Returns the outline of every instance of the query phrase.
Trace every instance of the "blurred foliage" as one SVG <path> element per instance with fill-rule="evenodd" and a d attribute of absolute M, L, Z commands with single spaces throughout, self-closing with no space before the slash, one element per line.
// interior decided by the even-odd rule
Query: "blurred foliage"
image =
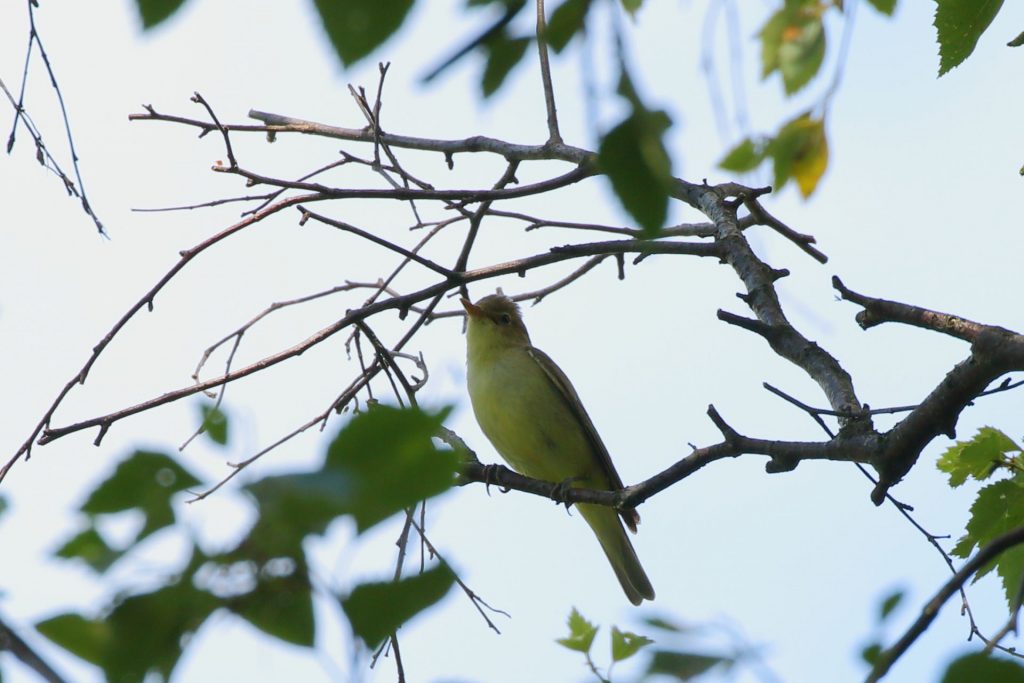
<path fill-rule="evenodd" d="M 482 78 L 481 87 L 483 96 L 488 97 L 498 90 L 514 67 L 518 64 L 525 54 L 532 41 L 525 37 L 512 37 L 504 32 L 499 32 L 485 42 L 485 46 L 487 53 L 486 63 Z"/>
<path fill-rule="evenodd" d="M 708 674 L 717 673 L 722 677 L 731 678 L 737 669 L 744 666 L 758 669 L 759 674 L 768 670 L 761 660 L 759 648 L 748 643 L 727 624 L 706 623 L 685 625 L 665 616 L 649 615 L 642 619 L 642 623 L 655 638 L 611 627 L 608 655 L 609 665 L 603 672 L 592 657 L 593 647 L 599 628 L 585 618 L 574 607 L 568 619 L 568 635 L 555 641 L 567 649 L 583 654 L 586 666 L 599 681 L 610 683 L 615 664 L 640 654 L 637 681 L 664 680 L 689 681 Z"/>
<path fill-rule="evenodd" d="M 343 65 L 349 66 L 363 59 L 398 31 L 413 6 L 413 0 L 314 0 L 315 7 L 330 42 Z"/>
<path fill-rule="evenodd" d="M 790 180 L 795 180 L 802 195 L 807 198 L 814 192 L 828 165 L 828 144 L 825 128 L 825 111 L 838 83 L 836 79 L 825 91 L 813 109 L 783 124 L 777 133 L 748 137 L 733 147 L 718 164 L 724 170 L 742 173 L 753 171 L 769 158 L 773 162 L 774 186 L 777 191 Z M 790 97 L 808 86 L 821 71 L 828 45 L 826 16 L 833 10 L 841 16 L 844 12 L 843 0 L 783 0 L 765 23 L 758 35 L 761 43 L 762 79 L 777 73 L 781 76 L 784 93 Z M 940 77 L 968 57 L 1002 5 L 1002 0 L 987 2 L 972 0 L 937 0 L 935 22 L 940 58 Z M 896 9 L 896 0 L 869 0 L 874 9 L 890 17 Z"/>
<path fill-rule="evenodd" d="M 649 110 L 638 95 L 624 63 L 622 67 L 618 92 L 630 105 L 630 113 L 606 134 L 601 142 L 598 154 L 599 164 L 611 182 L 612 187 L 626 211 L 638 222 L 646 237 L 656 237 L 665 223 L 668 213 L 668 201 L 672 182 L 671 161 L 664 143 L 664 135 L 672 121 L 664 111 Z"/>
<path fill-rule="evenodd" d="M 965 655 L 951 662 L 944 674 L 941 683 L 1024 683 L 1024 667 L 1017 661 L 991 655 L 987 653 L 980 652 Z"/>
<path fill-rule="evenodd" d="M 588 653 L 599 628 L 583 617 L 576 608 L 573 608 L 568 618 L 569 635 L 555 641 L 565 647 L 576 652 Z"/>
<path fill-rule="evenodd" d="M 787 0 L 765 23 L 759 34 L 761 40 L 762 78 L 767 78 L 777 72 L 782 76 L 785 94 L 793 95 L 804 87 L 817 75 L 824 60 L 826 49 L 826 32 L 822 17 L 830 5 L 815 0 L 799 1 Z"/>
<path fill-rule="evenodd" d="M 342 599 L 342 606 L 356 635 L 372 648 L 378 645 L 401 625 L 445 596 L 454 582 L 454 575 L 446 565 L 440 564 L 430 569 L 402 580 L 362 584 L 356 587 L 347 598 Z"/>
<path fill-rule="evenodd" d="M 904 590 L 895 590 L 882 599 L 878 606 L 877 611 L 874 631 L 867 645 L 863 646 L 861 650 L 861 658 L 870 666 L 874 666 L 883 649 L 883 629 L 905 597 Z"/>
<path fill-rule="evenodd" d="M 806 198 L 812 194 L 827 167 L 828 159 L 828 143 L 823 119 L 815 119 L 807 112 L 786 123 L 774 137 L 746 138 L 728 152 L 719 164 L 721 168 L 738 173 L 751 172 L 767 159 L 771 159 L 774 173 L 774 186 L 777 191 L 792 179 L 796 182 L 802 195 Z"/>
<path fill-rule="evenodd" d="M 549 43 L 556 52 L 561 52 L 570 42 L 572 38 L 584 30 L 586 19 L 594 0 L 565 0 L 551 12 L 548 24 L 547 38 Z"/>
<path fill-rule="evenodd" d="M 228 438 L 228 425 L 226 416 L 218 407 L 203 403 L 200 407 L 202 421 L 200 429 L 201 433 L 205 433 L 216 443 L 223 446 L 227 444 Z"/>
<path fill-rule="evenodd" d="M 664 616 L 647 616 L 641 620 L 653 637 L 620 630 L 612 625 L 609 654 L 610 664 L 603 672 L 592 657 L 593 647 L 600 629 L 573 608 L 568 619 L 568 635 L 555 641 L 569 650 L 583 654 L 586 666 L 596 679 L 604 683 L 611 683 L 613 666 L 640 653 L 644 658 L 635 681 L 664 680 L 690 681 L 717 674 L 716 678 L 733 679 L 741 667 L 747 667 L 766 680 L 782 680 L 767 669 L 761 658 L 760 648 L 747 642 L 727 624 L 704 623 L 698 624 L 683 624 Z M 1019 659 L 1009 659 L 982 652 L 976 652 L 952 659 L 941 675 L 941 683 L 1024 683 L 1024 666 Z M 876 610 L 874 633 L 861 651 L 861 658 L 872 667 L 883 650 L 883 633 L 906 598 L 904 590 L 894 590 L 881 599 Z"/>
<path fill-rule="evenodd" d="M 142 24 L 143 28 L 148 30 L 158 25 L 170 17 L 183 6 L 186 0 L 137 0 L 136 4 Z"/>
<path fill-rule="evenodd" d="M 231 549 L 210 554 L 200 548 L 187 526 L 176 517 L 175 504 L 181 494 L 211 487 L 166 454 L 139 450 L 128 456 L 79 508 L 86 523 L 54 552 L 58 557 L 82 563 L 100 576 L 114 566 L 133 562 L 137 547 L 152 536 L 182 535 L 191 548 L 184 566 L 160 572 L 157 585 L 142 593 L 124 589 L 94 615 L 69 611 L 36 623 L 37 630 L 59 646 L 101 668 L 108 681 L 134 683 L 155 675 L 168 680 L 192 635 L 219 609 L 234 613 L 270 637 L 308 648 L 316 643 L 317 616 L 313 608 L 313 578 L 302 543 L 310 536 L 324 534 L 334 521 L 348 516 L 360 533 L 427 498 L 443 492 L 452 484 L 459 460 L 451 450 L 438 448 L 432 440 L 450 410 L 433 412 L 377 406 L 352 418 L 330 443 L 321 467 L 312 471 L 266 476 L 244 487 L 257 508 L 256 522 Z M 445 596 L 453 582 L 453 573 L 441 562 L 418 574 L 393 581 L 356 585 L 349 595 L 330 595 L 345 612 L 356 636 L 373 645 L 411 618 Z M 102 532 L 101 518 L 128 514 L 141 518 L 140 532 L 117 547 Z M 228 418 L 218 411 L 218 430 L 206 429 L 216 444 L 226 444 Z M 202 410 L 204 426 L 215 411 Z M 317 591 L 330 593 L 330 588 L 317 584 Z"/>
<path fill-rule="evenodd" d="M 991 427 L 983 427 L 971 440 L 958 442 L 947 450 L 938 460 L 937 468 L 949 475 L 950 487 L 961 486 L 969 477 L 979 481 L 988 481 L 998 472 L 1007 473 L 1007 477 L 981 488 L 970 510 L 970 516 L 965 533 L 953 548 L 952 555 L 966 559 L 976 550 L 986 545 L 999 536 L 1024 525 L 1024 460 L 1019 446 L 1004 433 Z M 1002 580 L 1004 593 L 1011 610 L 1018 604 L 1022 578 L 1024 574 L 1024 546 L 1019 545 L 1005 551 L 974 575 L 972 581 L 977 581 L 995 569 Z"/>

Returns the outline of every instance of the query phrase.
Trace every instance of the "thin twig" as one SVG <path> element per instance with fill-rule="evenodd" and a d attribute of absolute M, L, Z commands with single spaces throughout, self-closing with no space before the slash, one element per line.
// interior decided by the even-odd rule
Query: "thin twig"
<path fill-rule="evenodd" d="M 42 657 L 12 629 L 0 618 L 0 652 L 8 651 L 27 667 L 32 670 L 41 678 L 51 683 L 64 683 L 65 679 Z"/>
<path fill-rule="evenodd" d="M 28 0 L 29 36 L 19 95 L 16 101 L 1 78 L 0 89 L 4 92 L 16 112 L 7 144 L 7 153 L 11 152 L 15 144 L 17 130 L 19 122 L 24 124 L 33 140 L 36 150 L 36 158 L 43 166 L 58 176 L 69 195 L 79 198 L 83 210 L 92 220 L 100 235 L 107 236 L 103 225 L 94 211 L 87 196 L 79 165 L 79 159 L 75 146 L 68 112 L 59 83 L 35 23 L 35 10 L 39 5 L 33 0 Z M 34 46 L 37 47 L 59 105 L 75 179 L 74 182 L 51 154 L 44 141 L 42 134 L 29 116 L 25 107 L 25 95 L 28 81 L 30 64 Z"/>
<path fill-rule="evenodd" d="M 299 206 L 302 217 L 300 225 L 304 224 L 310 218 L 319 222 L 359 236 L 367 241 L 384 247 L 434 271 L 447 278 L 453 277 L 452 271 L 438 264 L 396 244 L 343 221 L 332 219 Z"/>
<path fill-rule="evenodd" d="M 55 412 L 75 385 L 84 383 L 92 367 L 109 344 L 136 314 L 144 308 L 152 309 L 156 295 L 193 259 L 214 245 L 264 218 L 292 205 L 307 201 L 316 201 L 316 196 L 299 196 L 283 200 L 259 213 L 236 223 L 189 249 L 182 252 L 180 260 L 169 270 L 134 304 L 125 313 L 93 348 L 91 353 L 83 366 L 65 385 L 45 412 L 28 437 L 15 453 L 0 469 L 0 482 L 2 482 L 13 465 L 24 456 L 28 460 L 34 442 L 48 427 Z"/>
<path fill-rule="evenodd" d="M 912 507 L 898 500 L 886 491 L 886 498 L 893 506 L 928 542 L 939 554 L 951 572 L 955 575 L 957 571 L 952 558 L 939 542 L 941 537 L 928 531 L 911 515 Z M 968 617 L 969 629 L 968 641 L 976 635 L 990 648 L 997 648 L 1019 658 L 1024 658 L 1024 654 L 1013 651 L 998 644 L 999 636 L 991 639 L 982 634 L 977 624 L 964 587 L 959 588 L 962 604 L 962 612 Z M 800 401 L 765 382 L 763 386 L 772 393 L 801 409 L 814 420 L 831 439 L 835 436 L 821 418 L 818 410 Z M 854 463 L 863 476 L 876 487 L 879 481 L 870 474 L 862 463 Z"/>
<path fill-rule="evenodd" d="M 500 631 L 494 623 L 487 615 L 484 608 L 496 614 L 500 614 L 508 618 L 512 618 L 509 613 L 501 609 L 491 606 L 476 593 L 466 585 L 464 581 L 453 571 L 452 573 L 457 583 L 483 618 L 488 626 L 496 633 L 500 635 Z M 435 557 L 450 568 L 451 566 L 437 550 L 429 540 L 421 526 L 413 520 L 412 524 L 431 553 Z"/>
<path fill-rule="evenodd" d="M 594 152 L 562 143 L 558 144 L 530 145 L 514 143 L 486 136 L 473 136 L 461 139 L 444 140 L 384 133 L 379 136 L 380 141 L 392 147 L 438 152 L 450 156 L 461 153 L 489 153 L 499 155 L 507 159 L 525 160 L 560 160 L 578 164 L 593 164 L 597 158 Z M 293 133 L 319 136 L 356 142 L 375 143 L 374 131 L 363 128 L 345 128 L 251 109 L 249 117 L 262 121 L 265 125 L 226 124 L 223 129 L 233 132 L 258 133 Z M 130 120 L 167 122 L 196 127 L 206 132 L 216 128 L 207 122 L 191 118 L 161 114 L 150 106 L 145 106 L 146 113 L 129 115 Z"/>
<path fill-rule="evenodd" d="M 544 0 L 536 0 L 536 34 L 547 116 L 547 123 L 549 135 L 548 144 L 561 144 L 562 140 L 559 130 L 552 79 L 550 69 L 546 31 L 546 17 Z"/>

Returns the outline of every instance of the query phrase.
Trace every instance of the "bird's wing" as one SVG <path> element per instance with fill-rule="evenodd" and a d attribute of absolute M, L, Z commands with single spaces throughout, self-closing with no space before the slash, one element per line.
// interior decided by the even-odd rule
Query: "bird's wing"
<path fill-rule="evenodd" d="M 611 491 L 624 488 L 622 481 L 616 470 L 608 452 L 568 377 L 546 353 L 534 347 L 529 347 L 528 351 L 543 370 L 563 400 L 566 406 L 584 428 L 585 434 L 597 456 L 599 465 L 607 478 Z M 636 525 L 639 521 L 639 515 L 634 508 L 619 511 L 624 521 L 631 531 L 636 532 Z"/>

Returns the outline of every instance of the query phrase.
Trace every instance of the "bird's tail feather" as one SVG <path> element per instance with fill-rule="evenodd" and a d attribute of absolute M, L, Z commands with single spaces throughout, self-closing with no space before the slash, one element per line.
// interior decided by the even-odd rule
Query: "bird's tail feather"
<path fill-rule="evenodd" d="M 577 508 L 596 535 L 628 599 L 635 605 L 639 605 L 643 599 L 653 600 L 655 596 L 654 590 L 643 568 L 615 510 L 605 506 L 585 504 L 578 504 Z"/>

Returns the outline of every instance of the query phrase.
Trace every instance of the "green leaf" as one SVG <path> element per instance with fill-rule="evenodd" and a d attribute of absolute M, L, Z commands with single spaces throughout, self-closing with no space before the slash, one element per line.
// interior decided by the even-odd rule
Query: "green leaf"
<path fill-rule="evenodd" d="M 989 26 L 1003 5 L 1003 0 L 936 0 L 936 10 L 934 20 L 939 46 L 940 63 L 939 72 L 940 77 L 962 63 L 974 50 L 982 34 Z"/>
<path fill-rule="evenodd" d="M 161 453 L 139 450 L 118 465 L 114 473 L 97 487 L 81 507 L 81 511 L 91 516 L 114 513 L 137 509 L 144 515 L 145 522 L 135 541 L 137 543 L 154 532 L 175 522 L 170 498 L 176 492 L 197 486 L 201 482 L 169 456 Z"/>
<path fill-rule="evenodd" d="M 791 27 L 793 35 L 784 34 L 782 44 L 779 50 L 779 69 L 782 75 L 786 94 L 791 95 L 803 88 L 819 71 L 826 52 L 826 37 L 823 22 L 819 19 L 807 22 L 798 27 Z"/>
<path fill-rule="evenodd" d="M 62 546 L 54 552 L 55 556 L 67 559 L 80 559 L 98 573 L 103 573 L 113 564 L 125 554 L 110 547 L 94 527 L 90 526 L 69 540 Z"/>
<path fill-rule="evenodd" d="M 826 36 L 821 14 L 822 8 L 818 3 L 796 2 L 787 2 L 767 20 L 759 35 L 762 42 L 762 77 L 767 77 L 776 71 L 781 73 L 786 94 L 791 95 L 803 88 L 819 71 L 826 52 Z"/>
<path fill-rule="evenodd" d="M 446 565 L 441 564 L 418 575 L 400 580 L 377 583 L 367 583 L 357 586 L 347 598 L 342 601 L 342 606 L 356 635 L 371 648 L 378 644 L 417 614 L 439 601 L 446 595 L 454 581 L 454 575 Z"/>
<path fill-rule="evenodd" d="M 322 534 L 333 520 L 350 512 L 353 483 L 349 477 L 338 471 L 318 471 L 302 473 L 268 476 L 244 487 L 255 498 L 260 516 L 242 545 L 239 557 L 249 556 L 261 561 L 281 556 L 295 558 L 302 556 L 301 544 L 305 536 L 312 534 Z"/>
<path fill-rule="evenodd" d="M 949 474 L 949 485 L 954 488 L 960 486 L 971 476 L 980 481 L 988 479 L 1002 461 L 1005 454 L 1012 451 L 1020 451 L 1020 447 L 1001 431 L 991 427 L 983 427 L 969 441 L 961 441 L 950 447 L 937 461 L 938 469 Z"/>
<path fill-rule="evenodd" d="M 1000 554 L 996 560 L 996 569 L 1001 581 L 1008 606 L 1011 611 L 1015 610 L 1020 603 L 1021 591 L 1024 586 L 1024 547 L 1017 545 Z"/>
<path fill-rule="evenodd" d="M 663 135 L 672 123 L 666 113 L 659 111 L 635 110 L 632 114 L 605 135 L 600 144 L 599 153 L 599 166 L 605 171 L 617 196 L 628 213 L 637 221 L 646 237 L 656 237 L 667 219 L 670 184 L 672 180 L 670 159 L 664 146 Z"/>
<path fill-rule="evenodd" d="M 904 592 L 901 590 L 896 590 L 885 598 L 880 605 L 879 612 L 879 620 L 885 620 L 896 608 L 900 603 L 904 597 Z"/>
<path fill-rule="evenodd" d="M 266 477 L 245 487 L 256 500 L 261 515 L 239 552 L 254 552 L 261 560 L 279 556 L 295 558 L 302 557 L 301 542 L 306 535 L 323 533 L 332 521 L 342 515 L 353 515 L 360 533 L 402 509 L 449 489 L 458 465 L 458 456 L 451 451 L 437 448 L 432 440 L 449 412 L 447 408 L 435 413 L 377 405 L 367 412 L 355 416 L 338 434 L 329 446 L 325 463 L 320 471 Z"/>
<path fill-rule="evenodd" d="M 957 557 L 966 558 L 977 548 L 984 545 L 1001 535 L 1024 524 L 1024 486 L 1015 479 L 1005 479 L 986 486 L 981 489 L 971 507 L 965 535 L 958 542 L 952 551 Z"/>
<path fill-rule="evenodd" d="M 482 79 L 482 90 L 484 97 L 488 97 L 498 90 L 510 72 L 522 59 L 532 40 L 528 38 L 510 38 L 504 33 L 500 33 L 486 43 L 488 55 Z"/>
<path fill-rule="evenodd" d="M 959 657 L 951 662 L 943 676 L 940 683 L 976 683 L 980 682 L 989 683 L 1024 683 L 1024 668 L 1017 661 L 994 656 L 983 652 L 976 652 Z"/>
<path fill-rule="evenodd" d="M 827 167 L 828 159 L 828 147 L 823 120 L 812 118 L 809 113 L 804 113 L 785 124 L 776 137 L 767 144 L 766 152 L 774 161 L 775 188 L 779 189 L 791 178 L 796 180 L 802 195 L 806 198 L 813 192 Z"/>
<path fill-rule="evenodd" d="M 644 0 L 620 0 L 623 7 L 631 16 L 635 15 L 642 5 Z"/>
<path fill-rule="evenodd" d="M 615 193 L 627 211 L 640 225 L 644 237 L 652 238 L 657 236 L 667 217 L 669 194 L 674 180 L 671 174 L 671 160 L 664 146 L 663 135 L 672 123 L 666 112 L 650 110 L 644 105 L 626 69 L 622 64 L 617 93 L 631 104 L 632 113 L 605 135 L 600 143 L 598 165 L 608 177 Z"/>
<path fill-rule="evenodd" d="M 1024 483 L 1016 478 L 999 481 L 981 489 L 971 508 L 971 517 L 967 525 L 966 533 L 953 548 L 952 553 L 958 557 L 967 558 L 977 548 L 983 547 L 999 536 L 1024 525 Z M 1002 581 L 1006 599 L 1012 610 L 1019 592 L 1024 571 L 1024 547 L 1016 546 L 1004 552 L 976 573 L 973 582 L 978 580 L 995 568 Z"/>
<path fill-rule="evenodd" d="M 141 683 L 150 671 L 155 671 L 167 680 L 178 661 L 189 636 L 197 630 L 218 605 L 216 598 L 191 586 L 188 582 L 182 581 L 159 589 L 153 592 L 129 597 L 115 607 L 105 619 L 89 619 L 77 614 L 64 614 L 41 622 L 35 626 L 42 634 L 65 649 L 102 668 L 106 679 L 120 683 Z"/>
<path fill-rule="evenodd" d="M 555 641 L 570 650 L 588 653 L 599 628 L 585 619 L 574 606 L 568 618 L 569 635 L 564 638 L 558 639 Z"/>
<path fill-rule="evenodd" d="M 720 664 L 731 664 L 732 660 L 726 658 L 701 654 L 662 650 L 655 651 L 648 667 L 648 674 L 660 674 L 670 676 L 681 681 L 691 680 Z"/>
<path fill-rule="evenodd" d="M 105 653 L 111 648 L 113 637 L 112 628 L 107 622 L 100 620 L 92 620 L 75 613 L 64 613 L 39 622 L 34 626 L 41 634 L 64 649 L 86 661 L 98 665 L 103 661 Z"/>
<path fill-rule="evenodd" d="M 227 416 L 217 407 L 210 405 L 203 404 L 199 406 L 201 410 L 202 425 L 201 429 L 216 443 L 222 445 L 226 445 L 228 440 L 228 423 Z"/>
<path fill-rule="evenodd" d="M 311 648 L 315 643 L 315 624 L 311 588 L 306 567 L 298 568 L 293 561 L 290 565 L 293 570 L 281 576 L 268 572 L 268 567 L 274 566 L 275 561 L 271 561 L 260 571 L 255 589 L 241 597 L 231 601 L 229 607 L 236 613 L 264 632 L 283 641 Z M 277 559 L 277 565 L 284 564 Z"/>
<path fill-rule="evenodd" d="M 862 649 L 861 654 L 862 659 L 870 666 L 874 666 L 882 650 L 882 647 L 878 642 L 867 645 Z"/>
<path fill-rule="evenodd" d="M 130 597 L 116 607 L 107 619 L 114 631 L 114 646 L 102 666 L 112 680 L 129 678 L 131 674 L 138 673 L 133 679 L 141 681 L 147 672 L 156 669 L 167 681 L 182 652 L 187 636 L 197 631 L 204 621 L 219 605 L 213 596 L 195 589 L 186 581 L 148 593 Z"/>
<path fill-rule="evenodd" d="M 1019 47 L 1024 45 L 1024 32 L 1021 32 L 1019 35 L 1007 43 L 1007 46 L 1012 47 Z"/>
<path fill-rule="evenodd" d="M 185 0 L 136 0 L 136 4 L 143 26 L 144 31 L 150 29 L 167 19 L 177 11 L 183 5 Z"/>
<path fill-rule="evenodd" d="M 413 4 L 413 0 L 313 0 L 328 37 L 343 65 L 350 66 L 368 55 L 399 29 Z"/>
<path fill-rule="evenodd" d="M 786 25 L 787 17 L 784 9 L 779 9 L 766 21 L 759 34 L 761 41 L 762 73 L 762 78 L 766 78 L 779 69 L 779 51 L 782 41 L 782 35 Z"/>
<path fill-rule="evenodd" d="M 718 165 L 724 170 L 740 173 L 745 173 L 753 170 L 761 164 L 765 157 L 765 147 L 763 143 L 756 142 L 750 138 L 746 138 L 730 150 Z"/>
<path fill-rule="evenodd" d="M 868 0 L 869 4 L 873 6 L 875 10 L 888 16 L 892 16 L 894 12 L 897 2 L 897 0 Z"/>
<path fill-rule="evenodd" d="M 378 406 L 354 417 L 331 442 L 323 467 L 319 471 L 269 476 L 245 487 L 255 498 L 259 511 L 259 518 L 248 536 L 232 554 L 233 558 L 266 560 L 278 557 L 303 558 L 302 543 L 306 535 L 323 533 L 332 521 L 343 515 L 353 515 L 361 532 L 401 510 L 448 489 L 452 483 L 460 459 L 453 451 L 437 449 L 432 440 L 450 409 L 429 413 L 418 410 Z"/>
<path fill-rule="evenodd" d="M 9 506 L 5 497 L 0 496 L 0 516 L 6 511 Z"/>
<path fill-rule="evenodd" d="M 674 633 L 682 633 L 692 630 L 688 626 L 674 621 L 666 617 L 656 616 L 649 616 L 642 619 L 643 623 L 654 628 Z"/>
<path fill-rule="evenodd" d="M 616 662 L 624 660 L 632 656 L 643 647 L 655 643 L 652 639 L 630 632 L 625 632 L 621 631 L 616 627 L 612 625 L 611 634 L 611 643 L 612 659 Z"/>
<path fill-rule="evenodd" d="M 592 4 L 592 0 L 564 0 L 552 13 L 547 25 L 547 41 L 556 52 L 561 52 L 573 37 L 584 28 L 586 16 Z"/>
<path fill-rule="evenodd" d="M 329 446 L 324 472 L 336 473 L 350 482 L 347 502 L 361 532 L 401 510 L 450 488 L 460 463 L 454 451 L 438 449 L 432 439 L 450 412 L 450 407 L 431 413 L 415 409 L 400 409 L 381 405 L 353 418 Z"/>

